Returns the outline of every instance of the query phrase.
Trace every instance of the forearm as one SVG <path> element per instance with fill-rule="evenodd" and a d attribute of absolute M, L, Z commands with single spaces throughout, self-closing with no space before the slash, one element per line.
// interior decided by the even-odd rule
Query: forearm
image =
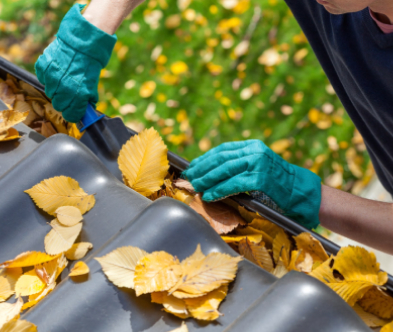
<path fill-rule="evenodd" d="M 364 244 L 393 255 L 393 204 L 375 201 L 362 198 L 322 185 L 322 200 L 319 215 L 321 225 L 330 230 Z"/>
<path fill-rule="evenodd" d="M 144 0 L 92 0 L 82 15 L 86 18 L 85 19 L 100 29 L 106 32 L 111 35 L 113 35 L 122 22 L 130 13 L 134 8 L 140 4 Z"/>

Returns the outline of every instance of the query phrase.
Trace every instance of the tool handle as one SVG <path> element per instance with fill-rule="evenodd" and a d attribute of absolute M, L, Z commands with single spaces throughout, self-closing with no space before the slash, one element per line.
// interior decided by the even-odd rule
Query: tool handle
<path fill-rule="evenodd" d="M 106 116 L 103 114 L 98 116 L 93 106 L 89 103 L 86 110 L 85 114 L 81 120 L 80 130 L 81 132 L 87 129 L 87 128 L 101 119 Z"/>

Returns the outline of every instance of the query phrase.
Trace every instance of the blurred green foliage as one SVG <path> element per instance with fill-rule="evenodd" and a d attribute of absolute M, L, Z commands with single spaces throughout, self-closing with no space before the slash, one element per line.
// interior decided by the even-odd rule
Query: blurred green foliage
<path fill-rule="evenodd" d="M 152 125 L 161 133 L 170 150 L 190 160 L 200 155 L 208 149 L 227 141 L 250 139 L 261 139 L 290 162 L 309 168 L 316 172 L 330 185 L 357 193 L 369 180 L 373 172 L 363 142 L 330 85 L 311 48 L 284 1 L 270 0 L 242 0 L 224 1 L 148 0 L 127 18 L 117 32 L 118 42 L 108 67 L 102 73 L 99 87 L 100 101 L 98 108 L 110 116 L 121 116 L 126 124 L 138 130 Z M 36 59 L 50 41 L 57 30 L 62 17 L 74 2 L 67 0 L 36 0 L 27 2 L 22 0 L 2 0 L 0 12 L 0 54 L 33 72 Z"/>

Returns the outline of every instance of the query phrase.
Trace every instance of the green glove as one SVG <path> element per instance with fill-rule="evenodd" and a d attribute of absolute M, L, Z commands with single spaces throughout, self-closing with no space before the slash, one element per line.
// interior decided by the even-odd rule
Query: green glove
<path fill-rule="evenodd" d="M 262 192 L 273 200 L 284 213 L 309 229 L 317 227 L 319 223 L 319 212 L 321 200 L 321 179 L 309 170 L 290 164 L 283 159 L 266 146 L 262 141 L 256 140 L 225 143 L 211 150 L 202 156 L 192 161 L 188 169 L 182 173 L 190 181 L 197 192 L 203 192 L 203 200 L 208 201 L 219 200 L 229 196 L 244 192 Z"/>
<path fill-rule="evenodd" d="M 88 103 L 95 105 L 98 100 L 98 95 L 97 91 L 100 72 L 107 64 L 117 39 L 115 35 L 112 36 L 99 29 L 87 21 L 81 14 L 81 10 L 84 6 L 76 4 L 70 10 L 63 19 L 57 34 L 57 38 L 45 49 L 44 54 L 40 56 L 35 65 L 36 74 L 40 82 L 45 85 L 45 92 L 52 101 L 54 108 L 58 111 L 63 112 L 63 116 L 67 121 L 76 123 L 82 118 L 86 110 Z"/>

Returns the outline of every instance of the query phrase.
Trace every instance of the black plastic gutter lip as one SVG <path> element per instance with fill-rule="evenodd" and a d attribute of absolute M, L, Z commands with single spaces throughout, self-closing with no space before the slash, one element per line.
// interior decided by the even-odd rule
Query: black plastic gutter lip
<path fill-rule="evenodd" d="M 340 248 L 339 246 L 315 232 L 311 231 L 285 216 L 244 194 L 229 197 L 237 203 L 245 207 L 253 212 L 257 212 L 262 216 L 281 227 L 285 230 L 293 235 L 297 235 L 303 232 L 311 232 L 316 239 L 321 242 L 321 243 L 329 255 L 336 255 Z M 44 86 L 39 82 L 36 76 L 30 73 L 5 59 L 0 56 L 0 77 L 1 75 L 1 71 L 9 73 L 13 76 L 31 85 L 40 91 L 45 94 Z M 170 151 L 168 151 L 168 157 L 170 166 L 180 173 L 188 167 L 189 162 L 181 157 Z M 393 276 L 388 274 L 388 282 L 385 286 L 393 297 Z M 127 128 L 131 135 L 138 134 L 129 128 Z"/>

